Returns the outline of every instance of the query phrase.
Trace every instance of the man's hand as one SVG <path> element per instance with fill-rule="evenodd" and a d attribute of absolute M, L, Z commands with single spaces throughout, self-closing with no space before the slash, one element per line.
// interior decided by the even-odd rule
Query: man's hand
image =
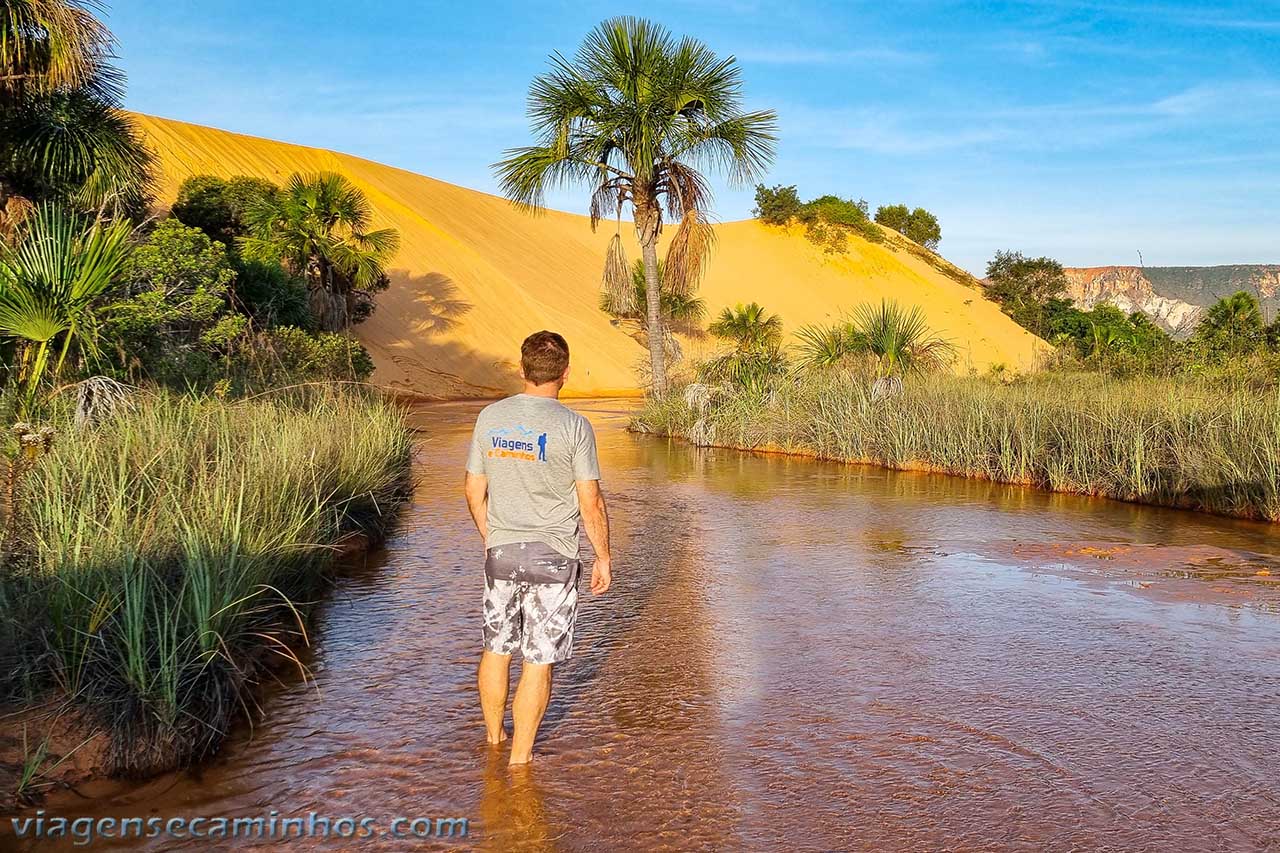
<path fill-rule="evenodd" d="M 609 543 L 609 522 L 604 496 L 600 489 L 598 480 L 578 480 L 576 486 L 582 518 L 587 536 L 597 556 L 592 571 L 590 588 L 593 595 L 600 595 L 607 591 L 611 584 L 611 561 Z"/>
<path fill-rule="evenodd" d="M 606 592 L 611 586 L 611 561 L 606 558 L 597 558 L 594 563 L 591 575 L 590 589 L 593 595 L 600 595 Z"/>

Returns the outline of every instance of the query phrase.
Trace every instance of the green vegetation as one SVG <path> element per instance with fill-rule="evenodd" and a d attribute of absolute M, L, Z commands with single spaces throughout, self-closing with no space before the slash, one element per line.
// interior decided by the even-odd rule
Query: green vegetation
<path fill-rule="evenodd" d="M 1048 337 L 1050 322 L 1046 315 L 1052 308 L 1051 300 L 1059 298 L 1066 288 L 1067 280 L 1061 264 L 1047 257 L 1029 258 L 1017 252 L 999 251 L 987 266 L 986 295 L 1001 305 L 1004 312 L 1025 328 L 1043 337 Z"/>
<path fill-rule="evenodd" d="M 284 190 L 260 179 L 198 176 L 184 183 L 169 218 L 144 221 L 151 195 L 149 158 L 119 102 L 123 78 L 109 66 L 111 36 L 82 3 L 65 0 L 13 0 L 0 6 L 0 702 L 30 704 L 109 739 L 106 762 L 113 773 L 143 775 L 195 762 L 213 753 L 254 704 L 256 687 L 278 661 L 301 667 L 296 653 L 306 642 L 306 613 L 338 551 L 356 535 L 380 539 L 406 491 L 411 439 L 397 408 L 370 393 L 331 382 L 366 379 L 374 368 L 367 352 L 344 331 L 372 310 L 372 292 L 387 285 L 384 267 L 397 247 L 395 231 L 370 229 L 373 212 L 363 194 L 340 175 L 292 176 Z M 15 784 L 21 796 L 37 792 L 51 768 L 48 735 L 28 743 Z"/>
<path fill-rule="evenodd" d="M 878 207 L 875 216 L 875 222 L 898 232 L 931 251 L 936 251 L 941 238 L 941 227 L 935 215 L 920 207 L 910 210 L 903 203 Z"/>
<path fill-rule="evenodd" d="M 955 348 L 928 328 L 922 311 L 887 301 L 858 307 L 843 322 L 800 328 L 791 352 L 782 346 L 782 322 L 755 304 L 725 310 L 709 331 L 734 345 L 732 350 L 700 366 L 699 384 L 649 397 L 632 428 L 742 449 L 763 448 L 902 469 L 920 469 L 1132 501 L 1184 507 L 1249 518 L 1280 520 L 1280 383 L 1255 360 L 1237 374 L 1190 370 L 1161 376 L 1129 375 L 1134 351 L 1165 351 L 1172 360 L 1250 342 L 1264 348 L 1267 332 L 1255 305 L 1241 294 L 1210 313 L 1181 356 L 1171 340 L 1141 315 L 1130 317 L 1105 304 L 1087 313 L 1051 296 L 1043 314 L 1052 329 L 1069 329 L 1058 355 L 1038 373 L 1018 377 L 998 370 L 987 376 L 958 377 L 947 371 Z M 1052 263 L 1006 257 L 1016 275 L 1001 283 L 1010 294 L 1029 293 L 1054 269 Z"/>
<path fill-rule="evenodd" d="M 869 218 L 867 201 L 863 200 L 854 201 L 833 195 L 825 195 L 801 204 L 795 186 L 773 186 L 756 185 L 754 215 L 767 224 L 786 225 L 795 220 L 804 225 L 807 237 L 828 253 L 844 252 L 847 247 L 847 234 L 850 230 L 872 242 L 882 242 L 885 236 Z"/>
<path fill-rule="evenodd" d="M 797 331 L 800 355 L 798 363 L 801 368 L 811 370 L 842 365 L 852 357 L 869 356 L 873 357 L 877 380 L 900 377 L 904 374 L 939 369 L 949 364 L 954 354 L 954 347 L 947 341 L 935 335 L 928 327 L 922 310 L 917 306 L 907 309 L 892 301 L 885 300 L 878 305 L 864 304 L 855 309 L 848 320 L 829 326 L 806 326 Z"/>
<path fill-rule="evenodd" d="M 0 9 L 0 239 L 11 235 L 39 201 L 52 200 L 67 208 L 105 218 L 135 218 L 144 214 L 149 202 L 150 158 L 133 124 L 120 109 L 122 75 L 108 62 L 112 57 L 112 36 L 83 3 L 72 0 L 7 0 Z"/>
<path fill-rule="evenodd" d="M 201 230 L 212 240 L 216 240 L 234 248 L 236 240 L 249 234 L 251 229 L 248 213 L 250 209 L 278 196 L 279 188 L 270 182 L 259 178 L 240 176 L 225 179 L 208 175 L 196 175 L 184 181 L 171 208 L 171 215 L 183 223 Z"/>
<path fill-rule="evenodd" d="M 50 202 L 44 202 L 26 219 L 11 242 L 0 242 L 0 334 L 18 342 L 22 349 L 15 380 L 24 384 L 23 409 L 29 409 L 48 368 L 51 348 L 62 338 L 53 375 L 60 375 L 73 343 L 92 353 L 96 319 L 96 306 L 114 283 L 128 256 L 128 241 L 133 228 L 119 221 L 104 225 L 64 211 Z"/>
<path fill-rule="evenodd" d="M 21 471 L 12 470 L 13 495 L 5 511 L 0 587 L 0 698 L 56 703 L 111 736 L 109 759 L 113 772 L 140 775 L 195 762 L 218 748 L 235 720 L 242 717 L 273 657 L 300 667 L 293 652 L 305 643 L 305 602 L 313 600 L 342 537 L 357 530 L 376 538 L 384 533 L 405 487 L 410 443 L 398 410 L 376 398 L 322 389 L 306 395 L 274 396 L 236 403 L 159 392 L 132 398 L 126 406 L 77 428 L 69 404 L 54 406 L 47 419 L 51 433 Z"/>
<path fill-rule="evenodd" d="M 763 393 L 773 379 L 785 373 L 789 363 L 782 349 L 783 323 L 781 316 L 770 314 L 755 302 L 745 305 L 740 304 L 732 308 L 726 307 L 708 329 L 711 335 L 731 344 L 731 350 L 698 366 L 697 372 L 701 381 L 730 383 L 734 387 L 752 393 Z"/>
<path fill-rule="evenodd" d="M 1267 325 L 1257 298 L 1243 290 L 1220 300 L 1206 310 L 1192 334 L 1186 341 L 1176 340 L 1139 311 L 1127 315 L 1112 305 L 1101 303 L 1086 312 L 1062 296 L 1068 282 L 1060 264 L 1049 258 L 1028 258 L 1017 252 L 998 252 L 987 268 L 986 292 L 1016 322 L 1055 345 L 1056 354 L 1046 367 L 1062 370 L 1095 370 L 1115 375 L 1198 376 L 1223 382 L 1230 386 L 1272 384 L 1280 380 L 1280 319 Z"/>
<path fill-rule="evenodd" d="M 251 194 L 242 215 L 235 204 L 235 185 L 228 185 L 225 196 L 233 219 L 242 216 L 248 225 L 248 236 L 239 238 L 245 257 L 266 263 L 284 262 L 293 274 L 307 279 L 312 313 L 321 331 L 342 331 L 366 318 L 373 310 L 373 293 L 389 287 L 385 266 L 399 249 L 399 234 L 393 229 L 369 229 L 374 214 L 363 192 L 344 177 L 335 173 L 324 172 L 309 175 L 293 174 L 282 191 Z"/>
<path fill-rule="evenodd" d="M 568 183 L 590 186 L 592 228 L 602 219 L 617 217 L 620 232 L 622 211 L 630 204 L 646 279 L 646 329 L 662 328 L 662 307 L 657 250 L 665 215 L 681 221 L 666 254 L 664 282 L 679 292 L 692 293 L 714 236 L 707 217 L 711 189 L 694 164 L 707 163 L 723 169 L 735 183 L 747 183 L 762 173 L 773 159 L 775 118 L 773 111 L 745 112 L 741 105 L 741 75 L 735 60 L 719 58 L 702 43 L 688 37 L 676 41 L 665 28 L 644 20 L 623 16 L 605 21 L 588 35 L 572 61 L 557 54 L 551 58 L 551 70 L 535 79 L 530 90 L 530 118 L 537 145 L 509 150 L 494 168 L 506 197 L 537 210 L 549 188 Z M 619 234 L 615 234 L 606 261 L 603 289 L 618 303 L 625 303 L 633 289 Z M 661 394 L 667 383 L 665 335 L 648 334 L 652 387 Z"/>
<path fill-rule="evenodd" d="M 1243 517 L 1280 521 L 1280 395 L 1227 389 L 1212 383 L 1144 378 L 1118 379 L 1095 374 L 1049 372 L 1006 384 L 983 378 L 924 373 L 891 398 L 875 398 L 869 370 L 824 370 L 773 382 L 767 394 L 722 389 L 708 408 L 697 395 L 676 392 L 650 398 L 632 423 L 637 430 L 698 439 L 703 443 L 747 449 L 769 448 L 849 462 L 867 462 L 900 469 L 921 469 L 1124 500 L 1184 507 Z"/>

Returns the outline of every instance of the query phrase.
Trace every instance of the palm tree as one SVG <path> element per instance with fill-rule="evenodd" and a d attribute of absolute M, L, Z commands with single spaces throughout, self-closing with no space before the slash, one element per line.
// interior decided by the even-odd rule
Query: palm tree
<path fill-rule="evenodd" d="M 714 235 L 706 219 L 712 193 L 697 166 L 705 164 L 725 169 L 734 184 L 748 184 L 765 171 L 774 154 L 776 117 L 772 111 L 743 112 L 740 74 L 735 58 L 721 59 L 702 43 L 689 37 L 675 41 L 665 28 L 641 19 L 620 16 L 603 22 L 587 36 L 572 62 L 557 53 L 551 57 L 551 70 L 533 80 L 529 96 L 529 113 L 537 145 L 507 150 L 507 157 L 494 166 L 505 196 L 533 210 L 542 209 L 547 189 L 568 184 L 587 184 L 592 190 L 590 209 L 593 230 L 601 219 L 617 216 L 619 223 L 607 255 L 603 285 L 621 305 L 631 291 L 620 236 L 620 216 L 630 204 L 645 271 L 647 328 L 660 330 L 662 320 L 657 248 L 665 214 L 681 222 L 666 255 L 667 286 L 688 289 L 699 278 Z M 649 346 L 654 392 L 665 392 L 666 374 L 662 335 L 649 334 Z"/>
<path fill-rule="evenodd" d="M 738 352 L 760 351 L 769 348 L 776 348 L 781 344 L 783 327 L 782 319 L 778 314 L 770 315 L 758 304 L 753 302 L 747 305 L 738 304 L 734 309 L 726 307 L 708 329 L 712 335 L 733 342 Z"/>
<path fill-rule="evenodd" d="M 866 304 L 859 306 L 846 321 L 830 326 L 809 325 L 797 331 L 800 347 L 799 367 L 810 370 L 836 365 L 850 355 L 865 354 L 875 358 L 876 378 L 873 384 L 873 397 L 879 399 L 900 390 L 904 374 L 942 368 L 954 357 L 955 349 L 952 344 L 930 331 L 921 308 L 904 309 L 895 301 L 882 300 L 879 305 Z"/>
<path fill-rule="evenodd" d="M 0 128 L 4 133 L 4 141 L 0 143 L 0 184 L 6 184 L 14 195 L 31 200 L 56 199 L 76 209 L 95 213 L 101 218 L 140 217 L 150 204 L 147 193 L 152 159 L 130 118 L 113 104 L 103 100 L 86 89 L 61 90 L 27 99 L 19 106 L 0 115 Z"/>
<path fill-rule="evenodd" d="M 761 306 L 754 302 L 747 305 L 740 304 L 732 308 L 725 308 L 708 329 L 711 334 L 733 344 L 733 350 L 704 364 L 701 369 L 702 379 L 717 382 L 728 381 L 751 392 L 762 393 L 768 388 L 769 380 L 785 371 L 787 359 L 781 348 L 783 325 L 781 316 L 768 314 Z"/>
<path fill-rule="evenodd" d="M 908 373 L 940 368 L 948 364 L 954 355 L 955 349 L 951 343 L 932 332 L 920 307 L 902 308 L 896 301 L 882 300 L 879 305 L 864 304 L 855 310 L 850 320 L 850 347 L 853 352 L 868 352 L 877 359 L 880 378 L 899 377 Z"/>
<path fill-rule="evenodd" d="M 52 347 L 60 335 L 62 340 L 54 375 L 59 375 L 74 340 L 90 352 L 94 350 L 95 302 L 117 281 L 129 253 L 132 227 L 121 220 L 106 224 L 67 212 L 47 201 L 36 207 L 13 246 L 0 244 L 0 334 L 26 345 L 20 364 L 20 380 L 26 378 L 25 402 L 29 406 L 46 372 Z"/>
<path fill-rule="evenodd" d="M 21 218 L 38 200 L 55 199 L 102 216 L 139 215 L 147 209 L 150 157 L 130 119 L 119 109 L 123 78 L 108 62 L 113 40 L 104 26 L 78 0 L 0 0 L 0 237 L 11 238 Z"/>
<path fill-rule="evenodd" d="M 77 88 L 101 82 L 106 58 L 110 55 L 112 39 L 108 30 L 86 8 L 87 4 L 73 0 L 0 0 L 0 91 L 3 95 Z"/>
<path fill-rule="evenodd" d="M 374 213 L 364 193 L 344 176 L 330 172 L 292 175 L 282 192 L 258 197 L 245 214 L 251 236 L 240 239 L 246 257 L 265 261 L 283 261 L 297 274 L 307 278 L 312 310 L 322 330 L 337 331 L 349 327 L 357 298 L 385 284 L 385 268 L 399 248 L 399 234 L 393 229 L 369 230 Z"/>
<path fill-rule="evenodd" d="M 1211 349 L 1236 354 L 1252 352 L 1263 344 L 1266 336 L 1265 323 L 1257 299 L 1248 292 L 1240 291 L 1220 300 L 1208 308 L 1195 330 L 1194 339 Z"/>

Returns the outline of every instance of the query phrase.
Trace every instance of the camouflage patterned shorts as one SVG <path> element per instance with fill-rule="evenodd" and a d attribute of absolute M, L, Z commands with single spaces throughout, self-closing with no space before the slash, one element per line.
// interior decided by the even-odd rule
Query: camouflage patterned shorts
<path fill-rule="evenodd" d="M 563 555 L 542 542 L 528 542 L 498 546 L 488 549 L 485 568 L 484 620 L 484 647 L 493 653 L 509 655 L 519 648 L 526 662 L 541 664 L 557 663 L 570 658 L 575 623 L 581 562 Z"/>

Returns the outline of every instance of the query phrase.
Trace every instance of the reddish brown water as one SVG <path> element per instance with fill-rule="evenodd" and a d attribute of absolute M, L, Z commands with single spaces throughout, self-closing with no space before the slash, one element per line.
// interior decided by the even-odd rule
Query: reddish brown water
<path fill-rule="evenodd" d="M 316 624 L 315 683 L 286 685 L 269 698 L 267 719 L 200 773 L 173 776 L 85 801 L 60 795 L 47 810 L 63 816 L 306 816 L 458 816 L 472 819 L 470 837 L 441 847 L 566 850 L 889 849 L 1265 849 L 1280 839 L 1280 613 L 1280 589 L 1262 572 L 1279 550 L 1268 526 L 946 478 L 692 448 L 626 433 L 622 404 L 581 404 L 597 425 L 619 556 L 614 591 L 583 606 L 575 657 L 561 669 L 534 767 L 513 777 L 484 745 L 472 683 L 479 638 L 480 546 L 460 498 L 460 470 L 474 405 L 434 406 L 418 415 L 426 434 L 416 498 L 388 549 L 340 582 Z M 1202 576 L 1193 568 L 1206 546 L 1240 570 Z M 125 846 L 147 849 L 222 849 L 159 839 Z M 402 850 L 408 843 L 364 841 L 357 849 Z"/>

